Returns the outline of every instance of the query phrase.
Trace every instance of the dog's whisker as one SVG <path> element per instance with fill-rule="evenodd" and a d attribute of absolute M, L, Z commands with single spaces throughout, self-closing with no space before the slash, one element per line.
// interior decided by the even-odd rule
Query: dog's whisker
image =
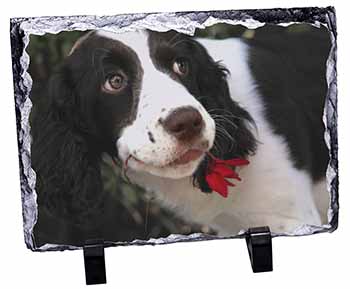
<path fill-rule="evenodd" d="M 217 136 L 217 140 L 224 139 L 226 139 L 226 136 L 222 134 L 219 134 L 218 132 Z M 221 144 L 217 142 L 215 142 L 215 143 L 220 151 L 224 151 L 224 150 Z"/>
<path fill-rule="evenodd" d="M 222 123 L 227 123 L 233 127 L 233 128 L 238 129 L 238 126 L 232 121 L 224 117 L 219 115 L 215 116 L 211 115 L 212 117 L 216 122 L 217 123 L 224 122 Z"/>
<path fill-rule="evenodd" d="M 217 114 L 216 115 L 217 116 L 221 116 L 233 119 L 240 120 L 245 120 L 245 119 L 241 117 L 235 116 L 232 114 L 227 114 L 221 113 L 223 114 Z M 209 114 L 211 115 L 215 115 L 211 113 Z"/>
<path fill-rule="evenodd" d="M 235 144 L 236 142 L 227 132 L 223 130 L 224 131 L 217 131 L 218 135 L 221 136 L 226 139 L 232 144 Z"/>
<path fill-rule="evenodd" d="M 216 131 L 218 136 L 222 136 L 224 138 L 228 139 L 230 143 L 230 146 L 229 150 L 231 150 L 236 143 L 236 140 L 232 137 L 233 136 L 229 134 L 227 130 L 222 127 L 218 126 L 217 125 L 217 129 Z"/>
<path fill-rule="evenodd" d="M 230 111 L 226 109 L 222 108 L 213 108 L 208 111 L 221 111 L 226 113 L 231 114 L 233 115 L 234 114 Z"/>
<path fill-rule="evenodd" d="M 217 125 L 217 131 L 218 131 L 225 134 L 225 135 L 234 141 L 233 136 L 223 127 L 218 124 Z"/>
<path fill-rule="evenodd" d="M 234 115 L 233 113 L 225 109 L 214 108 L 216 109 L 212 109 L 208 110 L 208 112 L 211 116 L 212 114 L 212 112 L 221 112 L 220 115 L 222 116 L 226 116 L 234 118 L 240 120 L 244 120 L 244 118 Z"/>
<path fill-rule="evenodd" d="M 219 133 L 221 132 L 218 132 L 218 136 L 220 136 L 225 139 L 226 139 L 231 142 L 234 143 L 236 142 L 226 134 L 223 132 Z"/>

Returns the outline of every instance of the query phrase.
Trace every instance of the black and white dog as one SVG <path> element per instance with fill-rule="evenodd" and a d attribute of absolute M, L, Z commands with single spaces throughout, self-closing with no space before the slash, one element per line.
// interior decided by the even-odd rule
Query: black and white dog
<path fill-rule="evenodd" d="M 37 175 L 39 214 L 42 206 L 51 214 L 69 218 L 78 224 L 83 222 L 91 211 L 103 211 L 105 207 L 100 170 L 101 155 L 106 152 L 119 161 L 131 181 L 154 192 L 161 203 L 189 222 L 205 224 L 224 236 L 237 234 L 241 229 L 268 224 L 274 232 L 293 232 L 304 224 L 319 225 L 327 222 L 328 195 L 324 178 L 329 157 L 324 141 L 323 109 L 326 92 L 325 71 L 326 53 L 308 41 L 302 46 L 289 39 L 273 43 L 236 39 L 214 40 L 194 38 L 172 31 L 164 33 L 142 31 L 119 34 L 105 31 L 95 31 L 87 34 L 75 44 L 70 54 L 50 81 L 43 96 L 47 100 L 34 103 L 32 119 L 32 163 Z M 251 163 L 238 169 L 242 180 L 229 190 L 228 198 L 224 198 L 210 189 L 204 177 L 209 153 L 220 159 L 245 158 Z"/>

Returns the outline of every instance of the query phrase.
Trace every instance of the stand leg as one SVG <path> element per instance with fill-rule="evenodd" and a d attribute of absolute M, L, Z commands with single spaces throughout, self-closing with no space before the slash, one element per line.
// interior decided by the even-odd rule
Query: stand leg
<path fill-rule="evenodd" d="M 272 242 L 271 233 L 269 227 L 257 227 L 255 228 L 249 228 L 246 234 L 246 241 L 250 259 L 253 273 L 273 271 L 272 250 Z"/>
<path fill-rule="evenodd" d="M 86 285 L 105 284 L 106 282 L 105 258 L 104 255 L 104 244 L 103 240 L 87 240 L 83 248 L 84 256 L 85 271 L 86 281 Z"/>

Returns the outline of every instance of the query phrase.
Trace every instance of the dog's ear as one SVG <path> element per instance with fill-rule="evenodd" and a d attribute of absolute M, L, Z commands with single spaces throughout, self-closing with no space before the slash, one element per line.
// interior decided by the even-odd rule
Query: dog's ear
<path fill-rule="evenodd" d="M 31 97 L 40 98 L 31 112 L 31 129 L 32 137 L 31 154 L 32 166 L 37 175 L 36 188 L 38 197 L 37 201 L 40 215 L 40 208 L 45 208 L 56 217 L 78 224 L 86 224 L 90 221 L 94 212 L 102 205 L 103 193 L 100 171 L 100 156 L 97 149 L 91 143 L 88 125 L 82 115 L 84 111 L 71 83 L 66 79 L 70 79 L 67 67 L 61 67 L 59 71 L 53 75 L 48 84 L 47 88 L 42 95 L 36 95 Z"/>
<path fill-rule="evenodd" d="M 201 56 L 201 59 L 205 59 L 205 63 L 200 66 L 207 71 L 204 73 L 199 73 L 197 81 L 200 94 L 200 101 L 214 120 L 216 124 L 216 134 L 213 148 L 211 149 L 211 153 L 220 159 L 247 158 L 256 152 L 257 141 L 253 133 L 255 126 L 254 121 L 248 112 L 232 99 L 227 81 L 227 77 L 230 72 L 220 63 L 216 62 L 207 54 L 206 57 Z M 211 192 L 210 188 L 206 182 L 205 177 L 207 170 L 208 159 L 204 159 L 194 174 L 194 184 L 200 188 L 204 192 Z M 204 49 L 199 53 L 206 53 Z"/>
<path fill-rule="evenodd" d="M 97 132 L 96 124 L 93 118 L 94 101 L 93 97 L 90 97 L 90 93 L 88 89 L 79 85 L 80 82 L 91 83 L 92 81 L 88 78 L 89 73 L 85 73 L 81 72 L 77 73 L 72 72 L 69 63 L 64 63 L 52 76 L 49 80 L 47 88 L 47 98 L 49 113 L 54 120 L 60 121 L 80 132 L 87 135 L 96 136 Z"/>

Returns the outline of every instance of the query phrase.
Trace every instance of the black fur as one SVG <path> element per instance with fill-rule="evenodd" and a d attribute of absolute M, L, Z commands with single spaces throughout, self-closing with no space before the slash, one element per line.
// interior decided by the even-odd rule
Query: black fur
<path fill-rule="evenodd" d="M 82 240 L 94 237 L 107 237 L 109 232 L 100 233 L 106 223 L 113 221 L 113 211 L 111 197 L 104 193 L 100 169 L 102 152 L 106 152 L 113 156 L 117 155 L 115 143 L 121 128 L 135 117 L 141 74 L 142 70 L 138 69 L 139 65 L 138 58 L 126 48 L 113 46 L 110 41 L 94 36 L 92 36 L 81 44 L 80 48 L 75 50 L 56 71 L 43 91 L 39 92 L 34 88 L 31 96 L 34 106 L 31 114 L 32 152 L 32 165 L 37 175 L 36 189 L 38 193 L 39 220 L 35 228 L 36 243 L 40 244 L 45 243 L 46 234 L 54 240 L 60 240 L 59 234 L 63 234 L 64 230 L 69 230 L 70 240 L 82 245 Z M 128 75 L 128 83 L 125 89 L 115 95 L 104 92 L 101 87 L 109 73 L 121 68 Z M 46 224 L 47 220 L 57 220 L 50 225 L 58 228 L 50 228 Z M 52 237 L 52 231 L 56 230 L 57 239 Z"/>
<path fill-rule="evenodd" d="M 325 97 L 327 91 L 326 78 L 326 62 L 330 47 L 330 40 L 326 28 L 316 28 L 309 25 L 304 27 L 305 32 L 292 33 L 282 27 L 271 25 L 256 30 L 257 37 L 248 42 L 250 49 L 249 63 L 265 107 L 265 115 L 277 135 L 283 136 L 290 150 L 290 154 L 296 168 L 305 170 L 310 173 L 314 181 L 324 178 L 328 160 L 328 152 L 324 139 L 324 125 L 322 119 Z"/>

